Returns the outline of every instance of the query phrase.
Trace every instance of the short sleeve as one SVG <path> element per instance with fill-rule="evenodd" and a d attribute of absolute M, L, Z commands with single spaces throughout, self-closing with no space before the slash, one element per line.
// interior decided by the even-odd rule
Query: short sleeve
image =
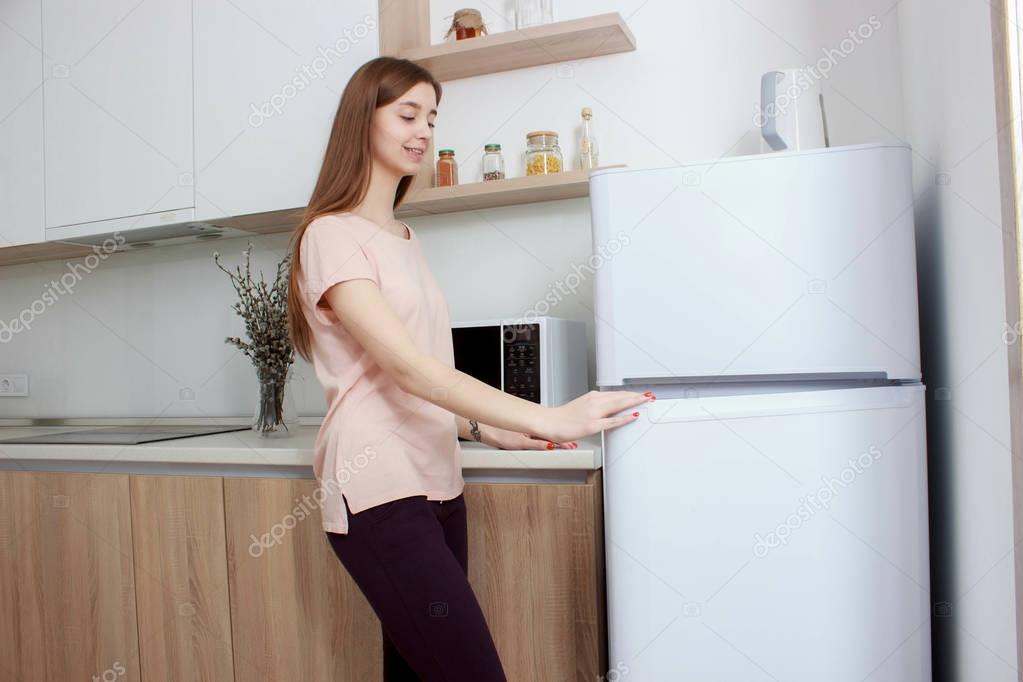
<path fill-rule="evenodd" d="M 353 279 L 367 279 L 379 284 L 377 269 L 367 256 L 359 241 L 360 233 L 350 225 L 346 225 L 344 220 L 317 218 L 305 230 L 300 249 L 303 294 L 318 321 L 326 325 L 334 325 L 340 322 L 323 296 L 334 284 Z"/>

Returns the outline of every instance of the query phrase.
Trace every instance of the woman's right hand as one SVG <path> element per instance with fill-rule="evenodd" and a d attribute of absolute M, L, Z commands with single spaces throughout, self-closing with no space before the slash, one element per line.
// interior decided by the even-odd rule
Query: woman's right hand
<path fill-rule="evenodd" d="M 652 392 L 640 393 L 632 391 L 598 391 L 592 390 L 564 405 L 547 409 L 546 420 L 537 434 L 555 443 L 568 442 L 633 422 L 638 418 L 639 412 L 631 412 L 622 416 L 610 416 L 622 411 L 653 400 L 655 396 Z"/>

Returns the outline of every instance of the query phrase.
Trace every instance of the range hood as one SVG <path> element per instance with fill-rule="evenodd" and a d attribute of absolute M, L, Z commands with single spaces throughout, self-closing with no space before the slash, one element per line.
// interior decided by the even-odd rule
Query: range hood
<path fill-rule="evenodd" d="M 194 209 L 189 208 L 157 213 L 50 228 L 46 230 L 47 241 L 84 246 L 103 246 L 108 251 L 128 251 L 137 249 L 235 237 L 258 236 L 254 233 L 202 221 L 193 221 Z"/>

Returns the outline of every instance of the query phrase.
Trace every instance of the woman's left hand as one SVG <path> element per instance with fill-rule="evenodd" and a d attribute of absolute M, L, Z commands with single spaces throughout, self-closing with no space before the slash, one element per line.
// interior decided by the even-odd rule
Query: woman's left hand
<path fill-rule="evenodd" d="M 574 449 L 578 447 L 578 443 L 574 441 L 563 443 L 554 443 L 542 438 L 537 438 L 531 435 L 507 430 L 487 425 L 480 424 L 482 442 L 493 447 L 506 450 L 529 450 L 560 449 Z"/>

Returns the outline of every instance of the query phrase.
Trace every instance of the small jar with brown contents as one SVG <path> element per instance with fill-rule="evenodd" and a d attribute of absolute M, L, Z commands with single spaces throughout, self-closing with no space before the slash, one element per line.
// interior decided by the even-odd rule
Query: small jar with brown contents
<path fill-rule="evenodd" d="M 439 157 L 436 164 L 435 186 L 440 187 L 458 185 L 458 168 L 454 157 L 455 153 L 453 149 L 441 149 L 438 153 Z"/>
<path fill-rule="evenodd" d="M 548 174 L 561 172 L 563 165 L 562 153 L 558 143 L 558 133 L 551 131 L 534 131 L 527 134 L 527 143 L 525 163 L 527 176 Z"/>
<path fill-rule="evenodd" d="M 452 23 L 449 29 L 445 35 L 444 40 L 450 41 L 452 34 L 458 40 L 479 37 L 487 34 L 487 29 L 483 21 L 481 13 L 476 9 L 468 8 L 457 10 L 454 14 Z"/>

